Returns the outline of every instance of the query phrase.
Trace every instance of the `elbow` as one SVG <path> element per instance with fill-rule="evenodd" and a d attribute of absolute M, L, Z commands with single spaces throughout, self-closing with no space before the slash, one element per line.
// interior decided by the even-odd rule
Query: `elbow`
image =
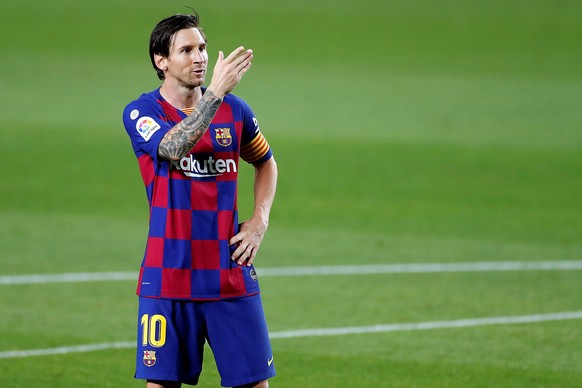
<path fill-rule="evenodd" d="M 179 148 L 175 147 L 173 148 L 166 146 L 161 142 L 158 148 L 158 156 L 162 158 L 171 162 L 175 162 L 181 159 L 188 153 L 188 149 L 184 148 Z"/>
<path fill-rule="evenodd" d="M 158 156 L 163 159 L 167 160 L 171 162 L 175 162 L 180 160 L 181 158 L 181 157 L 174 155 L 169 155 L 165 153 L 158 151 Z"/>
<path fill-rule="evenodd" d="M 268 168 L 271 173 L 272 174 L 273 174 L 275 178 L 278 176 L 278 167 L 274 157 L 273 156 L 264 163 L 262 164 L 267 168 Z"/>

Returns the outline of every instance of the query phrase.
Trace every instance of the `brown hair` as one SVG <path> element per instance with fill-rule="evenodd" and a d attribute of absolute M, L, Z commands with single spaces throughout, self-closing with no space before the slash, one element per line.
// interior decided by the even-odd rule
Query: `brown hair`
<path fill-rule="evenodd" d="M 170 48 L 175 34 L 181 30 L 191 28 L 197 28 L 206 42 L 206 37 L 199 25 L 200 17 L 194 10 L 192 14 L 179 14 L 168 17 L 160 21 L 153 30 L 150 37 L 149 50 L 150 58 L 153 66 L 160 80 L 164 79 L 164 72 L 156 66 L 154 55 L 156 54 L 165 57 L 169 57 Z"/>

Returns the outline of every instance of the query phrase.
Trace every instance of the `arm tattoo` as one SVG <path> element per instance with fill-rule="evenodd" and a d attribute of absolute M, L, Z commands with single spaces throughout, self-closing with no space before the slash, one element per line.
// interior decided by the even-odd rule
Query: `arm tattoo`
<path fill-rule="evenodd" d="M 158 154 L 162 157 L 169 160 L 178 160 L 185 156 L 196 144 L 205 133 L 208 128 L 222 101 L 222 99 L 215 96 L 211 91 L 207 90 L 193 112 L 168 131 L 160 143 L 158 150 Z"/>

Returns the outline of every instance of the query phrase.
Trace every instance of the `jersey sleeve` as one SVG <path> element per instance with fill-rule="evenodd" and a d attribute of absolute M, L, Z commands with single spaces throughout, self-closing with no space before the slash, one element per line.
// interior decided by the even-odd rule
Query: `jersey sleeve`
<path fill-rule="evenodd" d="M 149 155 L 156 160 L 158 159 L 158 147 L 165 134 L 171 129 L 171 124 L 161 119 L 161 108 L 152 102 L 136 100 L 126 106 L 123 113 L 123 118 L 124 126 L 136 151 L 140 151 Z"/>
<path fill-rule="evenodd" d="M 253 164 L 261 163 L 271 158 L 273 154 L 271 149 L 267 141 L 260 130 L 258 122 L 251 108 L 246 103 L 242 103 L 242 114 L 243 127 L 241 149 L 241 158 L 247 162 Z"/>

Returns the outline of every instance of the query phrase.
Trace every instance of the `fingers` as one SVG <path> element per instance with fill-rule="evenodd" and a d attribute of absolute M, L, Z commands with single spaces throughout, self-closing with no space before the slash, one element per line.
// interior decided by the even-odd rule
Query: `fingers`
<path fill-rule="evenodd" d="M 240 81 L 244 75 L 249 70 L 253 56 L 253 51 L 240 46 L 232 52 L 225 58 L 224 53 L 220 50 L 218 59 L 214 68 L 212 79 L 209 87 L 217 96 L 222 97 L 232 91 Z"/>
<path fill-rule="evenodd" d="M 238 68 L 238 72 L 241 77 L 249 70 L 252 64 L 249 59 L 249 61 L 245 63 L 243 63 L 236 68 Z"/>
<path fill-rule="evenodd" d="M 255 258 L 257 249 L 249 244 L 241 243 L 233 253 L 231 257 L 232 260 L 237 262 L 238 265 L 244 265 L 246 261 L 246 266 L 251 266 Z"/>
<path fill-rule="evenodd" d="M 240 46 L 234 50 L 229 55 L 226 59 L 229 62 L 239 57 L 244 53 L 245 49 L 243 46 Z M 250 49 L 246 51 L 247 54 L 250 53 L 252 54 L 252 49 L 251 51 Z"/>
<path fill-rule="evenodd" d="M 232 65 L 232 66 L 236 73 L 246 72 L 250 66 L 250 62 L 253 57 L 253 51 L 250 49 L 245 50 L 245 49 L 242 45 L 236 49 L 227 57 L 223 60 L 223 65 Z"/>
<path fill-rule="evenodd" d="M 236 261 L 238 265 L 244 265 L 251 266 L 255 258 L 261 242 L 262 238 L 260 238 L 256 235 L 247 231 L 240 232 L 229 240 L 229 244 L 236 247 L 231 256 L 231 260 Z"/>

